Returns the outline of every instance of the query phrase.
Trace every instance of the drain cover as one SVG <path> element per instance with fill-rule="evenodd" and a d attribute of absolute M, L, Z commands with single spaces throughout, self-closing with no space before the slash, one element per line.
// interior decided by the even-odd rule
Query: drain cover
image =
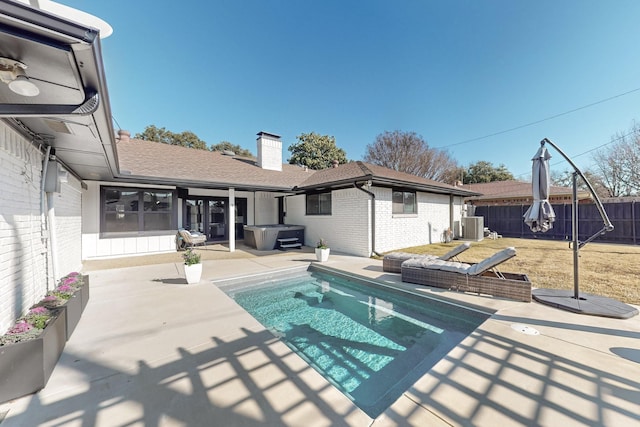
<path fill-rule="evenodd" d="M 539 335 L 539 331 L 534 328 L 531 327 L 524 324 L 512 324 L 511 327 L 515 330 L 524 334 L 531 335 Z"/>

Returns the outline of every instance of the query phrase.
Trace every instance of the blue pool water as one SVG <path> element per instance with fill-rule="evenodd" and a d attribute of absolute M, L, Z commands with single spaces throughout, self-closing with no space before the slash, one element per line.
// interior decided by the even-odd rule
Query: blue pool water
<path fill-rule="evenodd" d="M 489 316 L 488 315 L 435 300 L 409 296 L 364 282 L 318 271 L 305 271 L 298 275 L 255 283 L 221 287 L 227 294 L 317 370 L 371 417 L 375 418 L 396 400 L 407 389 Z"/>

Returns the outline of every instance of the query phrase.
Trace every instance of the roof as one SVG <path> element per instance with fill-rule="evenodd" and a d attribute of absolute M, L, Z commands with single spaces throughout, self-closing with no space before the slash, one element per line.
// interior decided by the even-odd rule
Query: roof
<path fill-rule="evenodd" d="M 296 190 L 316 190 L 332 188 L 344 188 L 358 182 L 371 181 L 373 185 L 392 187 L 405 187 L 428 192 L 466 196 L 478 195 L 475 192 L 406 173 L 393 170 L 385 167 L 359 161 L 339 165 L 336 167 L 318 171 L 298 186 Z"/>
<path fill-rule="evenodd" d="M 265 170 L 259 167 L 255 159 L 236 156 L 229 156 L 222 153 L 195 149 L 144 140 L 123 138 L 115 145 L 120 163 L 120 180 L 134 182 L 143 181 L 169 185 L 186 186 L 205 188 L 227 188 L 232 187 L 240 190 L 289 191 L 303 192 L 311 190 L 334 189 L 350 187 L 355 183 L 371 181 L 374 185 L 402 187 L 437 193 L 470 196 L 478 194 L 467 190 L 371 164 L 358 161 L 339 165 L 339 167 L 316 171 L 295 165 L 283 164 L 282 171 Z"/>
<path fill-rule="evenodd" d="M 479 196 L 469 197 L 469 200 L 502 199 L 532 197 L 532 182 L 508 180 L 509 181 L 497 181 L 486 183 L 465 184 L 461 187 L 466 189 L 480 194 Z M 550 186 L 550 196 L 571 196 L 573 191 L 571 187 Z M 579 196 L 580 199 L 589 197 L 588 192 L 580 191 Z"/>
<path fill-rule="evenodd" d="M 208 188 L 227 188 L 232 187 L 238 189 L 274 191 L 287 191 L 307 179 L 315 172 L 295 165 L 283 164 L 282 171 L 267 170 L 259 167 L 255 159 L 226 155 L 220 152 L 196 149 L 137 139 L 121 139 L 116 145 L 120 166 L 120 178 L 124 180 L 138 181 L 149 178 L 156 183 Z"/>

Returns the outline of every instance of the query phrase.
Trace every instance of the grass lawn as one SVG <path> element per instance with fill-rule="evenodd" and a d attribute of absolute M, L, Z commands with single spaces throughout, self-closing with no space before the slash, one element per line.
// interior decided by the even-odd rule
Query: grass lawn
<path fill-rule="evenodd" d="M 569 246 L 569 242 L 532 239 L 501 238 L 495 240 L 487 239 L 471 243 L 471 248 L 458 257 L 463 262 L 477 262 L 506 247 L 513 246 L 517 251 L 517 256 L 499 266 L 499 271 L 527 274 L 535 288 L 543 288 L 574 289 L 573 270 L 573 251 Z M 623 302 L 636 305 L 640 305 L 640 246 L 609 244 L 591 242 L 580 250 L 579 267 L 579 288 L 581 292 L 610 297 Z M 454 241 L 447 244 L 441 243 L 403 249 L 402 252 L 427 253 L 441 255 L 463 242 Z"/>

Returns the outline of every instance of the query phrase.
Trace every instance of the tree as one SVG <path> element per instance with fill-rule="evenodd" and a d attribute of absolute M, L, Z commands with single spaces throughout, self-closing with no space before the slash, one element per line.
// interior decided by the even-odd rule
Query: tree
<path fill-rule="evenodd" d="M 233 151 L 237 155 L 245 157 L 253 157 L 253 153 L 250 150 L 242 148 L 240 145 L 233 144 L 227 141 L 222 141 L 219 143 L 211 146 L 210 149 L 212 151 L 217 151 L 221 152 L 228 151 Z"/>
<path fill-rule="evenodd" d="M 203 149 L 207 149 L 207 143 L 199 139 L 199 137 L 190 131 L 186 131 L 179 133 L 175 133 L 167 130 L 163 127 L 158 129 L 155 125 L 150 125 L 145 128 L 144 132 L 135 134 L 135 138 L 144 140 L 164 143 L 172 145 L 177 145 L 190 148 Z"/>
<path fill-rule="evenodd" d="M 499 181 L 513 180 L 515 179 L 512 173 L 508 171 L 505 165 L 501 164 L 496 168 L 491 162 L 485 161 L 479 161 L 470 165 L 465 172 L 464 179 L 464 184 L 481 183 L 485 183 Z"/>
<path fill-rule="evenodd" d="M 606 150 L 600 150 L 593 155 L 597 175 L 599 176 L 604 186 L 608 191 L 610 197 L 616 197 L 638 195 L 640 192 L 640 126 L 635 122 L 630 130 L 625 134 L 618 133 L 611 138 L 612 145 Z"/>
<path fill-rule="evenodd" d="M 324 135 L 320 135 L 313 132 L 308 134 L 303 133 L 297 137 L 299 142 L 291 145 L 288 149 L 292 154 L 289 163 L 306 166 L 311 169 L 318 170 L 330 168 L 336 159 L 339 163 L 347 163 L 346 152 L 342 149 L 337 147 L 334 136 Z"/>
<path fill-rule="evenodd" d="M 429 179 L 445 182 L 454 183 L 456 179 L 454 171 L 459 167 L 456 161 L 452 159 L 446 151 L 430 148 L 425 140 L 414 132 L 406 132 L 397 130 L 392 132 L 386 131 L 376 137 L 375 141 L 367 146 L 364 161 L 386 167 L 394 170 L 411 174 Z"/>
<path fill-rule="evenodd" d="M 596 173 L 588 169 L 583 171 L 582 171 L 597 194 L 600 198 L 611 197 L 611 194 L 604 184 L 600 176 Z M 573 171 L 566 170 L 559 172 L 551 171 L 551 181 L 553 185 L 558 186 L 572 188 L 573 186 Z M 578 190 L 589 191 L 589 189 L 579 176 L 578 178 L 577 184 Z"/>

